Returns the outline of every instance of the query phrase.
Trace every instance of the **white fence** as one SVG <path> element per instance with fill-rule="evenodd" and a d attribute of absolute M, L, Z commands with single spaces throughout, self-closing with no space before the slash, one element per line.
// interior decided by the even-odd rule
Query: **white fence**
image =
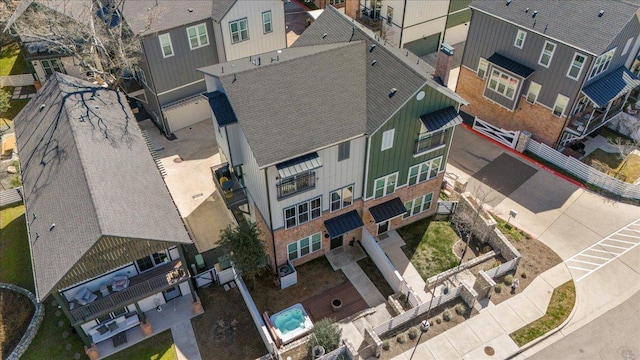
<path fill-rule="evenodd" d="M 220 285 L 222 285 L 234 280 L 236 277 L 236 272 L 234 267 L 233 266 L 229 268 L 216 273 L 217 278 Z"/>
<path fill-rule="evenodd" d="M 438 200 L 436 213 L 439 215 L 451 215 L 456 212 L 455 211 L 457 207 L 458 203 L 457 201 L 439 201 Z"/>
<path fill-rule="evenodd" d="M 365 229 L 362 235 L 361 243 L 368 254 L 389 284 L 393 288 L 394 292 L 398 292 L 400 290 L 403 279 L 390 260 L 371 234 Z"/>
<path fill-rule="evenodd" d="M 34 78 L 32 74 L 22 74 L 18 75 L 0 76 L 0 87 L 11 86 L 11 87 L 22 86 L 28 86 L 34 84 Z"/>
<path fill-rule="evenodd" d="M 425 313 L 429 310 L 452 300 L 459 296 L 462 288 L 463 287 L 459 286 L 451 289 L 448 293 L 437 296 L 433 298 L 433 301 L 429 300 L 409 310 L 394 317 L 387 321 L 373 328 L 374 332 L 379 336 L 380 336 L 399 327 L 409 321 Z"/>
<path fill-rule="evenodd" d="M 205 271 L 194 276 L 195 282 L 197 287 L 199 288 L 207 286 L 213 283 L 216 279 L 215 275 L 215 271 L 214 269 L 210 269 L 206 271 Z"/>
<path fill-rule="evenodd" d="M 564 155 L 543 143 L 539 143 L 533 140 L 529 140 L 526 150 L 560 167 L 579 178 L 590 184 L 626 198 L 633 199 L 640 199 L 640 185 L 629 184 L 614 178 L 599 171 L 589 166 L 574 158 Z"/>
<path fill-rule="evenodd" d="M 503 144 L 512 148 L 515 148 L 518 141 L 520 131 L 512 131 L 500 128 L 495 126 L 476 117 L 475 116 L 474 122 L 472 128 L 477 131 Z"/>
<path fill-rule="evenodd" d="M 502 264 L 484 272 L 490 277 L 495 279 L 516 268 L 518 264 L 520 258 L 516 258 Z"/>

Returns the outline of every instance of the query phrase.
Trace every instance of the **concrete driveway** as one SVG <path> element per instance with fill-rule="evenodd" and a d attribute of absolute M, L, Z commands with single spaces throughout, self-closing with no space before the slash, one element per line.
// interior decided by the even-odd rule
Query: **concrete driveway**
<path fill-rule="evenodd" d="M 591 192 L 551 173 L 496 144 L 487 140 L 464 127 L 458 126 L 455 133 L 447 171 L 455 175 L 462 181 L 468 180 L 467 191 L 489 192 L 493 200 L 489 202 L 495 214 L 506 219 L 513 208 L 519 214 L 509 222 L 530 233 L 552 249 L 565 261 L 571 261 L 572 257 L 640 218 L 640 208 L 608 199 Z M 571 272 L 576 284 L 577 299 L 576 310 L 571 320 L 558 336 L 569 334 L 623 302 L 640 290 L 640 247 L 630 243 L 628 252 L 611 252 L 607 255 L 612 259 L 583 278 L 584 272 Z M 516 187 L 492 188 L 481 181 L 488 176 L 493 176 L 494 187 L 501 177 L 519 177 L 520 184 Z M 515 169 L 534 168 L 525 179 L 514 173 L 514 161 L 520 162 Z M 527 353 L 534 353 L 539 347 L 535 347 Z M 512 158 L 505 162 L 505 156 Z M 640 234 L 639 230 L 631 229 L 636 233 Z M 637 241 L 630 238 L 628 242 Z"/>
<path fill-rule="evenodd" d="M 156 153 L 156 160 L 164 170 L 165 174 L 164 179 L 179 212 L 183 218 L 199 252 L 203 252 L 216 247 L 218 243 L 220 230 L 236 223 L 215 187 L 210 168 L 223 162 L 217 147 L 212 123 L 210 119 L 198 123 L 192 126 L 175 132 L 176 140 L 170 141 L 165 138 L 150 120 L 145 120 L 139 123 L 141 128 L 151 143 L 151 147 Z"/>

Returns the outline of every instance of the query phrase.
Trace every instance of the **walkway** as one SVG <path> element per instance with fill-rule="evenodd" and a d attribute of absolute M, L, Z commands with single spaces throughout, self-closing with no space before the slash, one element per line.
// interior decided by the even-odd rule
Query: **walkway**
<path fill-rule="evenodd" d="M 177 360 L 201 360 L 202 358 L 200 354 L 193 329 L 192 324 L 190 319 L 186 319 L 177 323 L 171 327 L 171 332 L 176 348 Z"/>
<path fill-rule="evenodd" d="M 414 291 L 421 302 L 425 302 L 431 299 L 431 295 L 425 291 L 426 283 L 402 250 L 401 247 L 405 245 L 404 241 L 396 231 L 393 230 L 386 233 L 383 240 L 379 235 L 379 244 L 393 264 L 397 271 L 401 274 L 405 281 Z"/>

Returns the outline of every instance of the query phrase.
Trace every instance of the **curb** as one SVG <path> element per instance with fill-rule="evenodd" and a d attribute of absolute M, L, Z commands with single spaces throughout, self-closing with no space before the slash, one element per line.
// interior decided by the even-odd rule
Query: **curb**
<path fill-rule="evenodd" d="M 563 179 L 581 188 L 586 188 L 585 185 L 562 174 L 556 171 L 517 151 L 479 132 L 475 130 L 470 126 L 464 123 L 459 125 L 471 131 L 475 134 L 497 145 L 522 159 L 527 161 L 553 174 L 558 177 Z"/>

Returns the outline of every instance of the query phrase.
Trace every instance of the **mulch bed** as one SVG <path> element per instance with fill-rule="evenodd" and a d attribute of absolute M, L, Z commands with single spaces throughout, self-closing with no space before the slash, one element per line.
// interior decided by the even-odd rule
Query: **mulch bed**
<path fill-rule="evenodd" d="M 29 299 L 21 294 L 8 290 L 0 289 L 0 351 L 3 359 L 7 358 L 11 352 L 19 342 L 24 334 L 35 312 L 35 308 Z"/>

